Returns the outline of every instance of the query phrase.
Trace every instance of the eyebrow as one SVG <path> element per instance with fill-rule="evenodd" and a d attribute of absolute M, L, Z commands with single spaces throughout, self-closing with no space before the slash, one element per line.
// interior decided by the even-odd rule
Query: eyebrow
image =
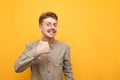
<path fill-rule="evenodd" d="M 45 22 L 50 24 L 52 23 L 50 22 Z M 56 22 L 52 24 L 57 24 L 57 22 Z"/>

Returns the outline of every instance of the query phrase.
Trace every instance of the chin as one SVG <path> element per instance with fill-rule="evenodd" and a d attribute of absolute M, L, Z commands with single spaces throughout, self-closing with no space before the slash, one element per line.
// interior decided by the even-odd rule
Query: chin
<path fill-rule="evenodd" d="M 54 39 L 55 36 L 45 36 L 49 39 Z"/>
<path fill-rule="evenodd" d="M 50 39 L 54 39 L 55 35 L 53 36 L 48 35 L 47 37 Z"/>
<path fill-rule="evenodd" d="M 54 37 L 47 37 L 50 39 L 54 39 Z"/>

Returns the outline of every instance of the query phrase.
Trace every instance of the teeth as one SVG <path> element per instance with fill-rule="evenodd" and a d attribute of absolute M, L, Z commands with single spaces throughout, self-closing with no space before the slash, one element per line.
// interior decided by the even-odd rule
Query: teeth
<path fill-rule="evenodd" d="M 55 33 L 52 31 L 50 31 L 50 33 Z"/>
<path fill-rule="evenodd" d="M 55 33 L 55 31 L 54 30 L 50 30 L 50 31 L 47 32 L 49 33 Z"/>

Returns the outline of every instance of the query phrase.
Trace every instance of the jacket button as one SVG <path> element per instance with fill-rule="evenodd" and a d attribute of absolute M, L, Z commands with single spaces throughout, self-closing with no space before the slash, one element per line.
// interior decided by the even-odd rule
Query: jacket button
<path fill-rule="evenodd" d="M 47 72 L 50 73 L 50 71 Z"/>
<path fill-rule="evenodd" d="M 50 59 L 48 62 L 50 63 Z"/>

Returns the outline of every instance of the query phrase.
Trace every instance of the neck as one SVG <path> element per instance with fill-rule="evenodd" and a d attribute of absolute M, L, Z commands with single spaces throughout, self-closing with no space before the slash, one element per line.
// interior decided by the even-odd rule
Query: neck
<path fill-rule="evenodd" d="M 54 38 L 47 38 L 42 36 L 41 40 L 44 41 L 48 42 L 49 44 L 53 42 L 54 40 Z"/>

